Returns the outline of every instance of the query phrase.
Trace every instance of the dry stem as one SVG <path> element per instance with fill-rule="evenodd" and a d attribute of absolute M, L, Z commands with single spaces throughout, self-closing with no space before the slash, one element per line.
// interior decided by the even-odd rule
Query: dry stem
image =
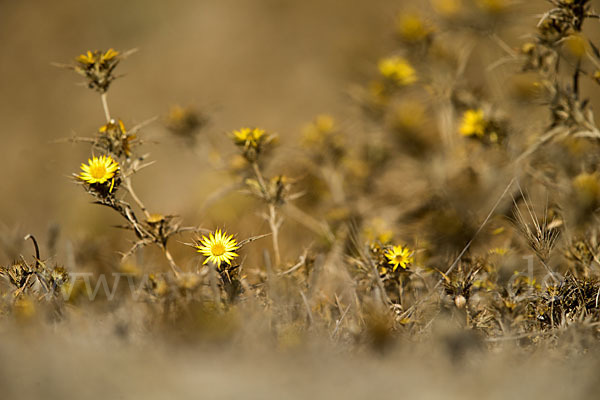
<path fill-rule="evenodd" d="M 108 124 L 111 120 L 111 118 L 108 106 L 107 99 L 107 93 L 105 92 L 106 93 L 102 93 L 101 98 L 102 103 L 106 119 L 106 120 Z"/>
<path fill-rule="evenodd" d="M 276 207 L 270 197 L 269 191 L 262 174 L 256 162 L 252 162 L 252 167 L 266 200 L 268 201 L 269 214 L 264 217 L 268 221 L 272 236 L 273 248 L 275 259 L 275 266 L 277 267 L 281 265 L 281 259 L 278 240 L 279 233 L 279 229 L 283 221 L 278 218 Z"/>

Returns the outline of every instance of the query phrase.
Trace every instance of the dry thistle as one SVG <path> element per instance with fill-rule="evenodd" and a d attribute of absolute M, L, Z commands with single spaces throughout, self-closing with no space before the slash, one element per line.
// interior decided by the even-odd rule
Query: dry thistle
<path fill-rule="evenodd" d="M 241 128 L 241 129 L 233 131 L 231 135 L 233 140 L 236 145 L 242 148 L 243 155 L 249 163 L 255 163 L 258 159 L 261 153 L 265 152 L 268 146 L 274 142 L 277 136 L 268 133 L 264 130 L 259 128 Z"/>
<path fill-rule="evenodd" d="M 114 155 L 119 158 L 129 158 L 132 154 L 132 145 L 136 144 L 137 140 L 137 135 L 126 130 L 123 123 L 120 119 L 117 121 L 111 120 L 106 124 L 100 127 L 97 142 L 97 146 L 103 149 L 107 152 Z"/>
<path fill-rule="evenodd" d="M 172 106 L 164 120 L 166 128 L 173 134 L 180 137 L 185 138 L 193 142 L 195 139 L 196 135 L 208 122 L 208 118 L 204 115 L 189 107 L 182 107 L 178 105 Z"/>
<path fill-rule="evenodd" d="M 102 104 L 107 123 L 100 128 L 96 138 L 76 138 L 72 140 L 91 143 L 106 154 L 100 157 L 93 157 L 88 164 L 82 164 L 82 172 L 76 177 L 96 199 L 98 204 L 109 207 L 121 215 L 128 223 L 123 228 L 132 230 L 138 238 L 130 250 L 123 254 L 124 259 L 140 248 L 153 244 L 158 246 L 163 252 L 173 272 L 177 275 L 180 270 L 167 248 L 168 239 L 176 234 L 188 231 L 198 231 L 193 227 L 182 227 L 180 221 L 172 216 L 164 216 L 156 214 L 150 214 L 144 204 L 134 191 L 131 179 L 133 175 L 152 163 L 144 162 L 147 156 L 133 156 L 133 146 L 140 143 L 137 139 L 137 132 L 144 124 L 136 126 L 129 133 L 120 119 L 116 121 L 110 117 L 106 93 L 110 84 L 115 78 L 114 71 L 120 60 L 134 51 L 128 52 L 122 55 L 118 52 L 111 49 L 106 52 L 89 52 L 77 58 L 78 65 L 71 68 L 89 79 L 89 86 L 101 93 Z M 117 187 L 122 187 L 144 215 L 143 219 L 138 217 L 133 207 L 125 201 L 114 196 L 114 192 Z"/>
<path fill-rule="evenodd" d="M 397 16 L 396 28 L 399 38 L 403 41 L 409 44 L 413 44 L 431 41 L 431 36 L 434 31 L 433 27 L 420 16 L 420 15 L 412 13 L 402 13 Z"/>
<path fill-rule="evenodd" d="M 98 50 L 92 51 L 88 51 L 84 54 L 80 55 L 76 58 L 77 64 L 73 68 L 76 72 L 88 79 L 88 87 L 104 94 L 108 89 L 111 82 L 115 79 L 114 70 L 119 63 L 121 59 L 120 53 L 112 48 L 104 52 Z"/>

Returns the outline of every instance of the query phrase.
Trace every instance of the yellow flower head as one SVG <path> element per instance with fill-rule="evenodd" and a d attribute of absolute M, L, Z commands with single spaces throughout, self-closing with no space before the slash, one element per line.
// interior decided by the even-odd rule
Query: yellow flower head
<path fill-rule="evenodd" d="M 399 266 L 406 270 L 408 265 L 412 263 L 413 261 L 412 253 L 410 252 L 408 248 L 397 245 L 399 246 L 394 246 L 390 249 L 387 250 L 384 254 L 387 259 L 388 259 L 388 263 L 392 265 L 394 272 Z"/>
<path fill-rule="evenodd" d="M 483 137 L 486 129 L 487 123 L 485 119 L 483 110 L 479 109 L 475 110 L 471 109 L 464 112 L 461 124 L 459 130 L 461 135 L 466 136 L 472 136 Z"/>
<path fill-rule="evenodd" d="M 109 61 L 119 56 L 119 52 L 111 48 L 110 49 L 100 55 L 100 62 L 103 63 L 107 61 Z"/>
<path fill-rule="evenodd" d="M 92 51 L 87 51 L 85 54 L 79 55 L 76 59 L 79 63 L 84 64 L 94 64 L 95 60 L 95 55 Z"/>
<path fill-rule="evenodd" d="M 566 47 L 569 52 L 574 56 L 578 58 L 582 57 L 586 54 L 588 47 L 588 43 L 586 39 L 583 35 L 579 34 L 574 34 L 567 37 L 565 41 Z"/>
<path fill-rule="evenodd" d="M 211 262 L 220 267 L 221 263 L 225 263 L 231 265 L 231 260 L 239 256 L 235 251 L 240 247 L 232 235 L 227 236 L 227 234 L 218 229 L 214 234 L 212 233 L 207 237 L 203 235 L 199 244 L 195 246 L 198 252 L 207 257 L 204 264 Z"/>
<path fill-rule="evenodd" d="M 335 122 L 334 118 L 330 115 L 326 114 L 321 114 L 316 117 L 315 120 L 306 126 L 303 131 L 304 138 L 303 138 L 306 145 L 322 145 L 326 136 L 332 133 L 335 129 Z"/>
<path fill-rule="evenodd" d="M 119 119 L 119 120 L 115 122 L 114 120 L 109 121 L 108 123 L 104 125 L 99 128 L 99 132 L 102 133 L 110 131 L 112 129 L 120 129 L 121 134 L 126 134 L 127 132 L 122 120 Z"/>
<path fill-rule="evenodd" d="M 261 140 L 266 133 L 263 129 L 257 128 L 244 128 L 237 130 L 233 131 L 233 139 L 237 145 L 252 147 L 258 147 Z"/>
<path fill-rule="evenodd" d="M 88 81 L 88 87 L 104 94 L 108 89 L 112 81 L 117 78 L 114 74 L 114 70 L 122 58 L 120 53 L 112 48 L 104 52 L 99 50 L 89 51 L 80 55 L 75 58 L 76 64 L 71 67 L 79 74 L 85 77 Z"/>
<path fill-rule="evenodd" d="M 378 242 L 382 244 L 386 244 L 391 243 L 394 233 L 389 227 L 385 220 L 381 218 L 373 218 L 368 224 L 364 231 L 364 234 L 369 242 Z"/>
<path fill-rule="evenodd" d="M 418 42 L 425 39 L 430 35 L 432 31 L 430 27 L 426 25 L 426 24 L 420 16 L 415 14 L 402 14 L 398 16 L 397 25 L 397 29 L 398 33 L 403 40 L 410 42 Z"/>
<path fill-rule="evenodd" d="M 118 121 L 112 120 L 99 128 L 100 137 L 99 142 L 100 146 L 107 152 L 115 155 L 118 157 L 124 156 L 129 157 L 132 155 L 132 148 L 136 143 L 137 135 L 132 133 L 128 133 L 122 121 L 119 119 Z"/>
<path fill-rule="evenodd" d="M 415 70 L 405 59 L 397 56 L 390 57 L 379 60 L 378 66 L 380 73 L 386 78 L 401 86 L 405 86 L 414 83 L 417 79 Z"/>
<path fill-rule="evenodd" d="M 119 52 L 111 48 L 104 53 L 97 50 L 93 52 L 92 51 L 88 51 L 84 54 L 78 56 L 76 59 L 79 63 L 87 66 L 92 65 L 97 63 L 99 64 L 103 64 L 116 58 L 119 54 Z"/>
<path fill-rule="evenodd" d="M 167 128 L 173 134 L 186 138 L 191 141 L 195 141 L 195 137 L 199 130 L 208 123 L 208 118 L 200 112 L 190 107 L 184 107 L 177 105 L 175 105 L 170 108 L 169 112 L 164 121 Z"/>
<path fill-rule="evenodd" d="M 578 205 L 582 207 L 587 205 L 586 209 L 596 205 L 600 200 L 600 180 L 597 173 L 582 173 L 573 178 L 572 185 L 577 201 Z"/>
<path fill-rule="evenodd" d="M 449 17 L 456 15 L 460 10 L 462 6 L 461 0 L 431 0 L 432 5 L 436 12 L 444 16 Z"/>
<path fill-rule="evenodd" d="M 114 183 L 114 178 L 119 168 L 119 164 L 109 156 L 104 155 L 100 157 L 94 157 L 88 160 L 88 164 L 82 164 L 81 167 L 82 171 L 79 176 L 80 179 L 89 184 L 103 184 L 112 179 L 111 190 Z"/>

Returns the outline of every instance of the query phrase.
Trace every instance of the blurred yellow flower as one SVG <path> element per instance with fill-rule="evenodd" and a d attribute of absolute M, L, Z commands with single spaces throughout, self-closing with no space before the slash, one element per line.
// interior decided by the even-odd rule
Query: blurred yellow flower
<path fill-rule="evenodd" d="M 484 117 L 484 112 L 480 109 L 475 110 L 471 109 L 464 112 L 461 124 L 459 130 L 461 135 L 466 136 L 472 136 L 483 137 L 484 135 L 487 123 Z"/>
<path fill-rule="evenodd" d="M 93 52 L 92 51 L 88 51 L 84 54 L 78 56 L 76 59 L 79 63 L 86 65 L 91 65 L 97 63 L 102 64 L 115 58 L 119 55 L 119 52 L 111 48 L 104 53 L 97 50 Z"/>
<path fill-rule="evenodd" d="M 100 62 L 102 63 L 106 61 L 109 61 L 115 58 L 119 55 L 119 52 L 111 48 L 104 53 L 100 55 Z"/>
<path fill-rule="evenodd" d="M 574 56 L 578 58 L 584 57 L 588 48 L 588 44 L 586 39 L 583 35 L 579 34 L 574 34 L 569 36 L 565 39 L 565 43 L 566 47 L 570 53 Z"/>
<path fill-rule="evenodd" d="M 99 130 L 100 133 L 104 133 L 108 131 L 113 128 L 117 128 L 121 130 L 122 134 L 127 132 L 124 126 L 124 123 L 119 119 L 116 123 L 114 120 L 110 121 L 106 124 L 100 127 Z"/>
<path fill-rule="evenodd" d="M 430 27 L 426 25 L 422 18 L 416 14 L 399 14 L 397 21 L 397 32 L 403 40 L 410 42 L 418 42 L 428 37 L 432 31 Z"/>
<path fill-rule="evenodd" d="M 385 58 L 379 61 L 378 66 L 380 73 L 386 78 L 401 86 L 409 85 L 417 81 L 417 77 L 414 68 L 410 65 L 408 61 L 401 57 L 395 56 Z"/>
<path fill-rule="evenodd" d="M 600 198 L 600 181 L 598 173 L 581 173 L 574 178 L 572 182 L 573 188 L 579 204 L 596 204 Z"/>
<path fill-rule="evenodd" d="M 460 0 L 431 0 L 432 5 L 436 12 L 445 16 L 452 16 L 456 14 L 460 11 L 462 5 Z"/>
<path fill-rule="evenodd" d="M 405 269 L 410 264 L 414 261 L 411 253 L 408 248 L 397 245 L 399 246 L 394 246 L 386 251 L 384 255 L 388 259 L 389 265 L 390 263 L 393 267 L 394 272 L 399 266 Z"/>
<path fill-rule="evenodd" d="M 225 263 L 231 265 L 231 260 L 239 256 L 235 251 L 240 247 L 232 235 L 227 236 L 227 234 L 218 229 L 214 234 L 212 233 L 207 237 L 203 235 L 199 244 L 195 246 L 198 252 L 207 257 L 204 264 L 211 262 L 220 267 L 221 263 Z"/>
<path fill-rule="evenodd" d="M 408 131 L 412 132 L 417 130 L 422 127 L 426 119 L 426 110 L 424 105 L 418 101 L 410 100 L 400 103 L 394 111 L 393 117 L 394 125 L 402 131 Z"/>
<path fill-rule="evenodd" d="M 323 143 L 326 135 L 327 135 L 334 131 L 335 127 L 335 120 L 331 115 L 327 114 L 321 114 L 316 117 L 314 121 L 306 125 L 303 131 L 303 139 L 306 145 L 319 145 Z"/>
<path fill-rule="evenodd" d="M 393 238 L 393 231 L 389 227 L 389 226 L 383 218 L 373 218 L 368 224 L 364 231 L 364 234 L 369 242 L 373 242 L 377 241 L 382 244 L 387 244 L 391 242 Z"/>
<path fill-rule="evenodd" d="M 95 54 L 90 51 L 88 51 L 84 54 L 80 55 L 75 59 L 79 62 L 83 64 L 93 64 L 95 61 Z"/>
<path fill-rule="evenodd" d="M 241 128 L 241 129 L 233 131 L 233 137 L 236 144 L 238 145 L 250 147 L 258 147 L 260 141 L 262 137 L 266 134 L 265 130 L 258 128 Z"/>

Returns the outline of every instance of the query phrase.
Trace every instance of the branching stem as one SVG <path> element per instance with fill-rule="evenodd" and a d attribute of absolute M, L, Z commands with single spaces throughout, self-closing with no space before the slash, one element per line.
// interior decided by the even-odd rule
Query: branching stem
<path fill-rule="evenodd" d="M 150 215 L 145 206 L 139 198 L 133 189 L 130 178 L 126 177 L 127 178 L 123 178 L 123 181 L 125 189 L 127 190 L 131 197 L 138 206 L 148 220 L 150 217 Z"/>
<path fill-rule="evenodd" d="M 264 197 L 268 203 L 269 213 L 266 217 L 272 234 L 273 249 L 275 261 L 275 266 L 278 267 L 281 265 L 281 259 L 279 247 L 279 231 L 282 221 L 278 218 L 276 206 L 273 202 L 267 186 L 264 178 L 256 162 L 252 162 L 252 167 L 257 179 Z"/>

